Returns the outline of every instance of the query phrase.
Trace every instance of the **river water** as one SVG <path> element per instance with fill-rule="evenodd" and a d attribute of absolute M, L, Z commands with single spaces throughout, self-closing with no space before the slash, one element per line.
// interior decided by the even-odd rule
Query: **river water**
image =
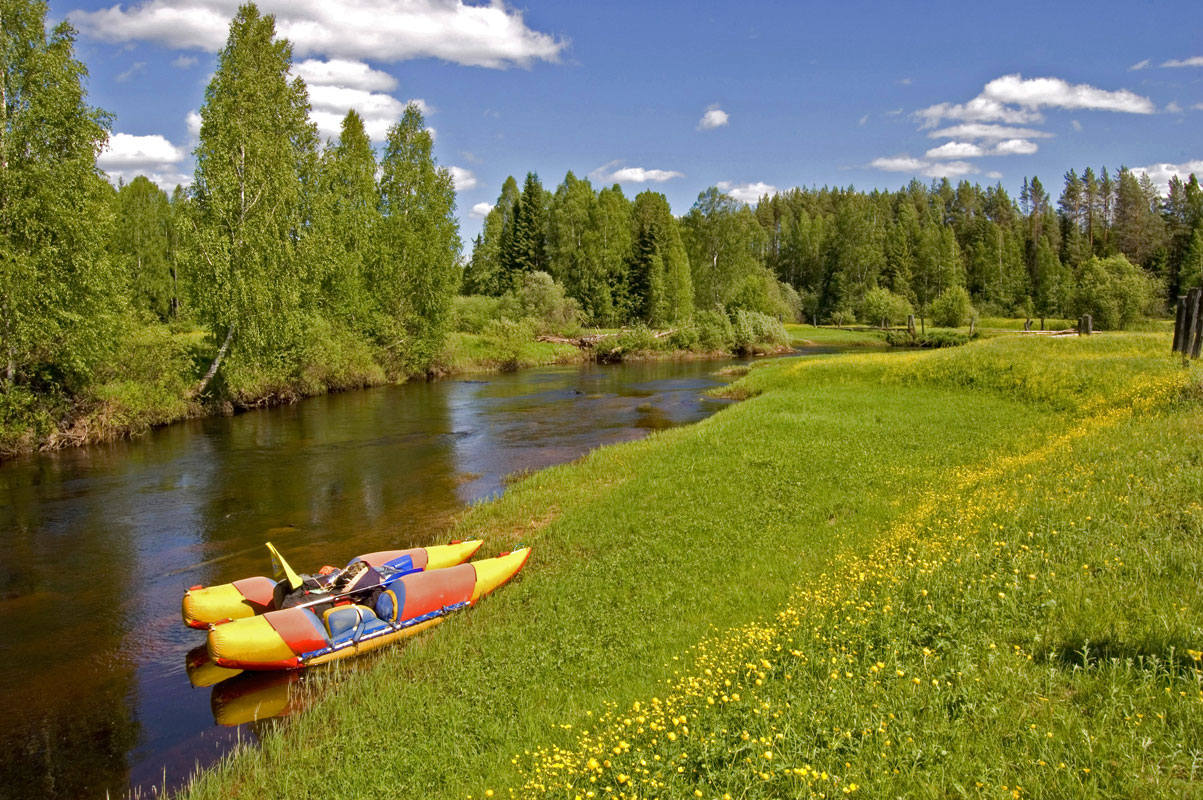
<path fill-rule="evenodd" d="M 482 379 L 416 383 L 314 398 L 295 405 L 173 425 L 133 441 L 45 454 L 0 464 L 0 696 L 6 700 L 0 731 L 0 797 L 91 798 L 177 787 L 196 767 L 211 764 L 235 743 L 255 736 L 255 727 L 239 721 L 228 698 L 259 690 L 246 676 L 194 689 L 184 668 L 189 652 L 204 642 L 204 633 L 183 627 L 178 611 L 181 594 L 192 584 L 209 585 L 271 572 L 263 542 L 270 539 L 297 568 L 308 572 L 366 551 L 444 542 L 452 519 L 467 504 L 500 494 L 508 476 L 572 460 L 600 445 L 639 438 L 654 430 L 697 421 L 723 406 L 702 393 L 723 381 L 712 373 L 731 362 L 689 361 L 537 369 Z"/>

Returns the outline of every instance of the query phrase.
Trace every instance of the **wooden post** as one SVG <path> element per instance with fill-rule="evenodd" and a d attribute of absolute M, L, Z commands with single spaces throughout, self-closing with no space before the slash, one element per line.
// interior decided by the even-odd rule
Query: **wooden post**
<path fill-rule="evenodd" d="M 1040 330 L 1043 331 L 1045 330 L 1045 318 L 1041 316 L 1040 321 Z"/>
<path fill-rule="evenodd" d="M 1032 329 L 1033 320 L 1030 318 L 1026 318 L 1024 325 L 1024 332 L 1030 332 Z"/>
<path fill-rule="evenodd" d="M 1193 343 L 1190 350 L 1190 357 L 1193 359 L 1198 359 L 1203 351 L 1203 291 L 1196 290 L 1199 294 L 1195 307 L 1195 324 L 1193 332 L 1193 339 Z"/>
<path fill-rule="evenodd" d="M 907 326 L 909 334 L 913 337 L 915 334 L 915 317 L 913 314 L 909 314 L 907 318 Z"/>
<path fill-rule="evenodd" d="M 1093 320 L 1091 314 L 1086 314 L 1083 318 L 1084 323 L 1085 327 L 1085 335 L 1092 335 L 1093 331 Z"/>
<path fill-rule="evenodd" d="M 1203 292 L 1200 288 L 1193 288 L 1188 293 L 1186 303 L 1186 321 L 1183 339 L 1181 343 L 1181 351 L 1184 357 L 1189 356 L 1194 350 L 1194 345 L 1197 338 L 1197 328 L 1200 315 L 1200 297 Z"/>
<path fill-rule="evenodd" d="M 920 318 L 921 330 L 922 334 L 925 335 L 925 318 L 921 316 Z"/>
<path fill-rule="evenodd" d="M 1076 327 L 1077 334 L 1080 336 L 1083 335 L 1083 324 L 1084 316 L 1079 316 Z"/>
<path fill-rule="evenodd" d="M 976 322 L 976 318 L 971 317 L 971 320 L 969 328 L 969 337 L 972 338 L 974 334 L 975 326 Z"/>
<path fill-rule="evenodd" d="M 1176 316 L 1172 349 L 1172 352 L 1182 352 L 1182 341 L 1184 337 L 1184 330 L 1186 315 L 1186 297 L 1181 295 L 1177 297 L 1176 312 Z"/>

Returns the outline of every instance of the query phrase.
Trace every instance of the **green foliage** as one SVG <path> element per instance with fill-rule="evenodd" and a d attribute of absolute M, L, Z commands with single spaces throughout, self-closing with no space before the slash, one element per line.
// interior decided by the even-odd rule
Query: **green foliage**
<path fill-rule="evenodd" d="M 556 333 L 567 336 L 580 331 L 581 313 L 579 302 L 566 296 L 563 286 L 557 283 L 545 272 L 535 271 L 522 274 L 516 287 L 503 298 L 498 309 L 499 314 L 513 319 L 528 318 L 537 321 L 538 333 Z"/>
<path fill-rule="evenodd" d="M 409 104 L 401 121 L 390 129 L 381 165 L 380 190 L 382 215 L 369 282 L 369 293 L 376 299 L 380 323 L 375 334 L 394 371 L 408 373 L 425 371 L 432 365 L 442 346 L 451 320 L 451 296 L 462 280 L 458 264 L 460 245 L 455 210 L 455 191 L 449 170 L 438 167 L 432 154 L 433 142 L 417 105 Z"/>
<path fill-rule="evenodd" d="M 711 352 L 730 349 L 734 343 L 734 331 L 730 320 L 727 315 L 718 311 L 708 310 L 703 310 L 695 313 L 694 322 L 697 332 L 697 338 L 698 346 L 702 351 Z"/>
<path fill-rule="evenodd" d="M 110 116 L 86 104 L 83 86 L 87 71 L 74 55 L 75 30 L 63 21 L 47 36 L 45 3 L 11 0 L 0 7 L 4 22 L 0 29 L 0 322 L 0 389 L 11 392 L 18 384 L 46 394 L 83 392 L 95 368 L 110 358 L 124 309 L 124 282 L 105 251 L 112 229 L 112 190 L 96 170 L 95 157 L 107 140 Z M 24 400 L 13 400 L 11 408 L 23 407 Z"/>
<path fill-rule="evenodd" d="M 759 312 L 739 309 L 734 312 L 732 323 L 733 343 L 732 348 L 737 354 L 746 355 L 767 352 L 770 347 L 788 344 L 790 338 L 781 322 L 775 318 Z"/>
<path fill-rule="evenodd" d="M 665 345 L 655 337 L 655 332 L 645 324 L 637 321 L 634 325 L 623 329 L 618 337 L 614 350 L 624 354 L 634 354 L 662 349 Z"/>
<path fill-rule="evenodd" d="M 898 347 L 939 348 L 960 346 L 969 342 L 971 338 L 968 334 L 950 330 L 931 329 L 924 333 L 917 333 L 913 336 L 909 331 L 901 330 L 893 330 L 885 332 L 885 340 L 889 345 Z"/>
<path fill-rule="evenodd" d="M 905 324 L 908 316 L 914 311 L 911 305 L 906 298 L 879 287 L 874 287 L 866 293 L 861 303 L 857 316 L 863 324 L 874 326 L 881 326 L 884 322 L 889 325 Z"/>
<path fill-rule="evenodd" d="M 175 304 L 174 267 L 170 245 L 171 208 L 167 195 L 144 176 L 137 176 L 131 182 L 120 187 L 115 196 L 115 220 L 112 244 L 114 258 L 125 271 L 129 283 L 127 291 L 134 309 L 151 315 L 159 320 L 167 320 Z"/>
<path fill-rule="evenodd" d="M 485 328 L 491 321 L 500 317 L 501 299 L 485 295 L 460 295 L 453 298 L 453 330 L 478 334 L 484 332 Z"/>
<path fill-rule="evenodd" d="M 1122 254 L 1104 259 L 1093 257 L 1079 268 L 1076 278 L 1076 285 L 1070 297 L 1069 308 L 1075 315 L 1092 314 L 1095 327 L 1105 330 L 1114 330 L 1128 328 L 1142 318 L 1153 297 L 1153 288 L 1148 276 L 1132 264 Z"/>
<path fill-rule="evenodd" d="M 290 43 L 275 37 L 274 17 L 261 15 L 253 3 L 241 7 L 232 21 L 228 41 L 218 55 L 217 69 L 205 92 L 196 160 L 194 229 L 190 233 L 190 295 L 201 319 L 221 339 L 233 331 L 232 359 L 280 365 L 273 369 L 286 372 L 301 333 L 303 302 L 309 277 L 297 258 L 297 232 L 304 229 L 303 183 L 316 167 L 316 130 L 308 118 L 309 105 L 305 84 L 299 79 L 288 80 L 293 57 Z"/>
<path fill-rule="evenodd" d="M 829 318 L 830 323 L 838 327 L 849 324 L 854 321 L 855 317 L 851 312 L 843 309 L 836 309 L 830 313 Z"/>
<path fill-rule="evenodd" d="M 960 327 L 968 325 L 975 312 L 972 306 L 969 294 L 965 288 L 960 286 L 952 286 L 945 290 L 935 299 L 931 305 L 930 313 L 933 324 L 942 327 Z"/>
<path fill-rule="evenodd" d="M 528 344 L 538 332 L 539 320 L 525 318 L 517 321 L 507 318 L 491 320 L 485 327 L 483 334 L 493 340 L 499 368 L 511 370 L 518 368 Z"/>
<path fill-rule="evenodd" d="M 749 207 L 712 187 L 699 195 L 697 201 L 682 222 L 682 239 L 691 269 L 695 306 L 704 308 L 728 304 L 744 286 L 749 276 L 759 268 L 755 254 L 764 238 L 764 233 Z"/>

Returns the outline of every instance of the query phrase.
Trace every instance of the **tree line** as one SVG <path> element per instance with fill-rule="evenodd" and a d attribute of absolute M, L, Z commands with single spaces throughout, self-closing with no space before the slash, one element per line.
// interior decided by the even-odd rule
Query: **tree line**
<path fill-rule="evenodd" d="M 854 319 L 876 323 L 882 315 L 928 314 L 938 299 L 952 290 L 966 294 L 979 310 L 996 315 L 1054 317 L 1091 313 L 1107 327 L 1117 327 L 1162 310 L 1203 278 L 1203 193 L 1196 178 L 1173 178 L 1163 198 L 1146 174 L 1087 167 L 1081 175 L 1070 169 L 1056 204 L 1036 176 L 1025 180 L 1017 200 L 1003 188 L 940 179 L 926 185 L 916 180 L 898 191 L 863 192 L 850 188 L 795 189 L 762 197 L 754 207 L 740 203 L 713 187 L 703 192 L 687 214 L 674 219 L 662 194 L 646 191 L 628 201 L 619 185 L 597 189 L 570 172 L 554 192 L 545 190 L 535 174 L 528 174 L 521 191 L 513 177 L 508 178 L 475 243 L 463 277 L 465 293 L 504 295 L 524 271 L 547 271 L 579 302 L 589 322 L 603 326 L 638 321 L 658 326 L 690 317 L 694 309 L 747 309 L 817 321 Z"/>

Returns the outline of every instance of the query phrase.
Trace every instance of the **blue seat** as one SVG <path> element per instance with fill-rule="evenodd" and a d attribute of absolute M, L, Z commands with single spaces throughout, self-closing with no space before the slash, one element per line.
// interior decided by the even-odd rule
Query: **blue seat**
<path fill-rule="evenodd" d="M 389 624 L 378 618 L 370 608 L 358 605 L 347 605 L 333 607 L 324 614 L 324 622 L 329 633 L 332 645 L 336 646 L 351 641 L 357 641 L 366 635 L 378 631 L 391 628 Z"/>

